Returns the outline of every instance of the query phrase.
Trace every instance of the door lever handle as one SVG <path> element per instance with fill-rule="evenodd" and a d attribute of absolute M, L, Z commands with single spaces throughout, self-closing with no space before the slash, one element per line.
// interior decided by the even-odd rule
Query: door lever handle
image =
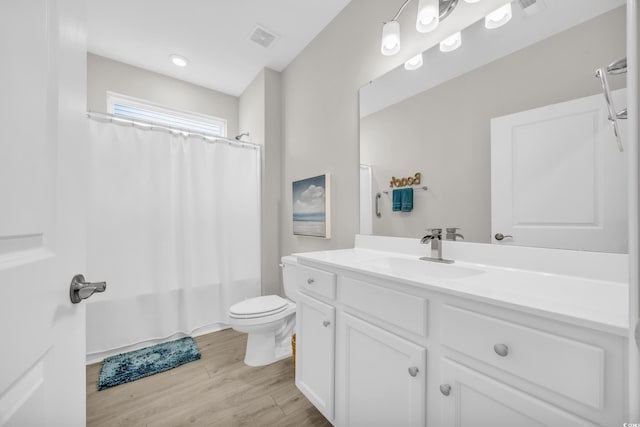
<path fill-rule="evenodd" d="M 70 298 L 72 303 L 76 304 L 83 300 L 88 298 L 92 295 L 97 292 L 104 292 L 106 289 L 106 282 L 87 282 L 82 274 L 78 274 L 73 277 L 70 286 Z"/>
<path fill-rule="evenodd" d="M 501 241 L 506 238 L 513 238 L 513 236 L 509 235 L 505 235 L 501 233 L 496 233 L 494 237 L 495 237 L 496 240 Z"/>

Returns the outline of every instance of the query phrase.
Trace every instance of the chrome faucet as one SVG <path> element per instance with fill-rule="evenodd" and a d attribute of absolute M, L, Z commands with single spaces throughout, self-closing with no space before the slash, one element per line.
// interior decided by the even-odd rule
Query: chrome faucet
<path fill-rule="evenodd" d="M 454 227 L 450 228 L 446 228 L 446 240 L 451 240 L 455 241 L 459 238 L 464 241 L 464 236 L 461 234 L 457 232 L 460 228 Z"/>
<path fill-rule="evenodd" d="M 421 257 L 420 260 L 425 260 L 444 263 L 452 263 L 455 261 L 442 258 L 442 228 L 433 228 L 429 229 L 430 233 L 426 235 L 421 239 L 421 243 L 425 244 L 430 241 L 431 247 L 431 257 Z"/>

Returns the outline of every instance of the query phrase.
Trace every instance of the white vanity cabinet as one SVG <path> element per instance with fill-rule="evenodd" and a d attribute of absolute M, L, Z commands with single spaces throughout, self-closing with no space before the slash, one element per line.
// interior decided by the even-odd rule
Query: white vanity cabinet
<path fill-rule="evenodd" d="M 408 426 L 451 427 L 480 426 L 598 426 L 621 425 L 625 422 L 625 337 L 582 322 L 565 321 L 552 313 L 545 315 L 522 307 L 496 304 L 459 292 L 443 292 L 432 286 L 421 286 L 362 270 L 302 260 L 297 280 L 300 293 L 297 318 L 298 342 L 296 385 L 334 425 L 341 427 Z"/>

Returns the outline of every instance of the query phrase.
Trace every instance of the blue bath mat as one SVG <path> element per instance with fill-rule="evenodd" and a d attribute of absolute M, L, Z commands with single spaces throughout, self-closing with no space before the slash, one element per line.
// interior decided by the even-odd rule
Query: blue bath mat
<path fill-rule="evenodd" d="M 158 373 L 166 371 L 186 363 L 200 359 L 201 356 L 193 337 L 186 337 L 181 339 L 148 347 L 141 349 L 105 358 L 102 366 L 98 383 L 98 390 L 103 390 L 110 387 L 129 382 Z"/>

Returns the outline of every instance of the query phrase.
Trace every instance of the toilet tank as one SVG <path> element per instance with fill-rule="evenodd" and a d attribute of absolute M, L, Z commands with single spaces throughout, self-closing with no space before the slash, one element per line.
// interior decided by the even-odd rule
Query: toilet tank
<path fill-rule="evenodd" d="M 296 295 L 297 289 L 296 282 L 296 278 L 297 258 L 293 256 L 285 256 L 281 258 L 282 264 L 282 275 L 284 292 L 286 297 L 294 302 L 296 299 Z"/>

